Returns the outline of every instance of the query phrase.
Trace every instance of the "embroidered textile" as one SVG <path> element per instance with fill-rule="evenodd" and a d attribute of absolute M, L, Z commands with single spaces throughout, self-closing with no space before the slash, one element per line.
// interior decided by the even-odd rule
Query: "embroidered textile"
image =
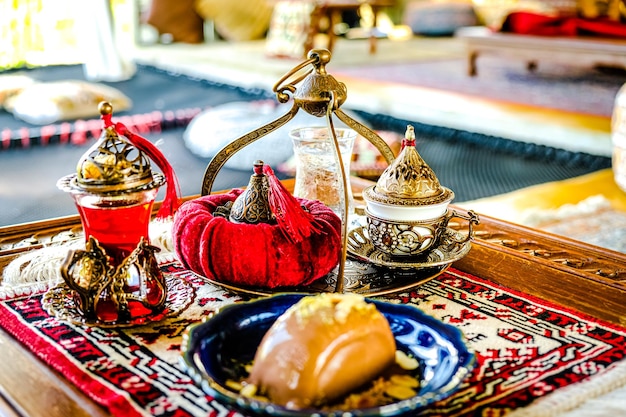
<path fill-rule="evenodd" d="M 477 353 L 477 364 L 470 376 L 452 396 L 428 409 L 423 415 L 478 415 L 501 416 L 512 410 L 527 406 L 537 399 L 555 392 L 564 387 L 599 379 L 626 358 L 626 329 L 602 322 L 559 306 L 503 288 L 482 279 L 451 269 L 439 277 L 409 292 L 388 298 L 391 302 L 412 303 L 445 322 L 459 327 L 467 337 L 467 343 Z M 36 354 L 114 415 L 199 416 L 230 414 L 228 409 L 203 393 L 191 380 L 178 364 L 182 334 L 187 325 L 199 320 L 220 306 L 240 300 L 238 296 L 228 293 L 181 267 L 176 261 L 162 265 L 165 274 L 172 274 L 191 283 L 195 289 L 195 298 L 190 307 L 178 316 L 145 326 L 123 329 L 75 326 L 50 317 L 41 307 L 41 295 L 34 295 L 0 301 L 0 325 Z"/>

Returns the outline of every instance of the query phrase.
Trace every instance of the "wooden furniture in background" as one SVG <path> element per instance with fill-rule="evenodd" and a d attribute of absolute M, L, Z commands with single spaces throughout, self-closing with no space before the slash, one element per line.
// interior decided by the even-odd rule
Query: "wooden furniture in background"
<path fill-rule="evenodd" d="M 458 30 L 455 35 L 465 41 L 468 60 L 468 75 L 473 76 L 477 75 L 477 60 L 480 55 L 487 54 L 507 58 L 524 60 L 529 71 L 535 70 L 541 60 L 561 62 L 576 65 L 618 67 L 626 68 L 626 39 L 613 39 L 597 37 L 552 37 L 495 32 L 486 27 L 466 27 Z"/>
<path fill-rule="evenodd" d="M 373 17 L 372 27 L 370 33 L 369 53 L 373 55 L 376 51 L 376 37 L 375 30 L 377 26 L 377 15 L 380 10 L 395 6 L 395 0 L 329 0 L 317 2 L 311 14 L 309 29 L 304 45 L 305 54 L 314 47 L 314 37 L 323 31 L 322 25 L 323 21 L 328 23 L 328 27 L 326 31 L 328 39 L 327 49 L 332 52 L 336 38 L 333 27 L 342 22 L 342 13 L 348 11 L 354 11 L 358 12 L 361 7 L 368 6 L 372 7 Z"/>

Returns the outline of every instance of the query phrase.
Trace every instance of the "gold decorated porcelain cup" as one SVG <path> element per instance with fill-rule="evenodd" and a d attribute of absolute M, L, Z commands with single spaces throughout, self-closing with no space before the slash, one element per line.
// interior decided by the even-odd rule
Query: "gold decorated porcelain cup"
<path fill-rule="evenodd" d="M 373 245 L 379 250 L 391 256 L 414 256 L 427 252 L 438 244 L 440 235 L 446 230 L 449 221 L 455 213 L 448 210 L 448 205 L 454 193 L 444 200 L 435 204 L 414 205 L 391 204 L 379 201 L 375 196 L 375 187 L 365 190 L 364 195 L 367 205 L 365 211 L 368 234 Z"/>
<path fill-rule="evenodd" d="M 438 217 L 434 219 L 411 221 L 403 221 L 384 219 L 373 215 L 366 209 L 367 227 L 369 237 L 373 245 L 379 250 L 391 256 L 413 256 L 426 252 L 436 245 L 442 233 L 446 228 L 449 219 L 446 215 Z"/>
<path fill-rule="evenodd" d="M 478 219 L 472 211 L 468 218 L 447 209 L 454 196 L 454 192 L 449 188 L 442 186 L 432 170 L 421 157 L 415 148 L 415 133 L 412 126 L 408 126 L 400 154 L 385 170 L 380 176 L 375 185 L 363 189 L 363 198 L 366 203 L 366 212 L 368 236 L 374 247 L 384 253 L 394 257 L 408 257 L 424 254 L 438 245 L 441 237 L 447 229 L 449 220 L 453 217 L 464 217 L 470 221 L 469 234 L 465 241 L 471 238 L 473 224 L 477 224 Z"/>
<path fill-rule="evenodd" d="M 393 220 L 381 218 L 374 215 L 366 208 L 367 231 L 370 241 L 380 251 L 395 258 L 418 256 L 427 253 L 441 244 L 441 236 L 446 230 L 451 219 L 456 217 L 468 220 L 469 232 L 463 240 L 455 240 L 455 243 L 464 243 L 473 237 L 473 226 L 479 222 L 478 216 L 470 211 L 467 216 L 448 209 L 444 215 L 432 219 L 420 220 Z"/>

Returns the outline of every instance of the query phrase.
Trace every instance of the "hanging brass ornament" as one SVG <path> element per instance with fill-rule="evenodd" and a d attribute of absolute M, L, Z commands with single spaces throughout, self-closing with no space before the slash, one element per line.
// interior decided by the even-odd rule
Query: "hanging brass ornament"
<path fill-rule="evenodd" d="M 284 115 L 236 139 L 227 145 L 216 154 L 208 165 L 203 178 L 201 195 L 210 195 L 216 175 L 224 165 L 235 153 L 259 139 L 284 125 L 294 118 L 300 109 L 316 117 L 325 117 L 329 135 L 334 145 L 334 156 L 341 174 L 343 191 L 342 246 L 336 287 L 335 292 L 343 292 L 344 280 L 344 273 L 347 251 L 348 201 L 349 173 L 345 172 L 335 128 L 333 115 L 374 145 L 389 164 L 396 158 L 391 148 L 379 135 L 343 112 L 340 108 L 347 98 L 347 89 L 344 83 L 338 81 L 326 71 L 326 65 L 330 62 L 331 52 L 325 49 L 314 49 L 309 52 L 306 59 L 284 75 L 273 87 L 278 101 L 283 104 L 293 100 L 292 108 Z M 312 67 L 305 71 L 308 66 Z"/>

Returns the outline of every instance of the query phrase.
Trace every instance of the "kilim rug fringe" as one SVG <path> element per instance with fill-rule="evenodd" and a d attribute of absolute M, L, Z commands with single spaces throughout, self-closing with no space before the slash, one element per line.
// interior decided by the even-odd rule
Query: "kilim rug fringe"
<path fill-rule="evenodd" d="M 591 400 L 600 399 L 607 394 L 619 392 L 624 395 L 611 395 L 618 400 L 613 404 L 608 404 L 606 400 L 602 401 L 604 410 L 619 407 L 622 412 L 626 413 L 626 362 L 622 361 L 615 364 L 600 377 L 595 377 L 590 381 L 583 383 L 569 385 L 547 396 L 537 400 L 527 407 L 516 410 L 507 415 L 511 417 L 548 417 L 559 416 L 578 407 Z M 567 417 L 588 417 L 588 411 L 582 410 L 566 414 Z"/>
<path fill-rule="evenodd" d="M 90 144 L 94 140 L 98 139 L 101 133 L 102 121 L 98 118 L 59 123 L 38 127 L 26 127 L 15 130 L 4 128 L 0 133 L 0 151 L 13 148 L 27 148 L 31 146 L 46 146 L 50 144 L 58 144 L 62 145 L 69 144 L 78 146 Z M 204 108 L 196 107 L 163 112 L 157 111 L 140 114 L 120 116 L 117 120 L 127 126 L 130 130 L 141 134 L 158 133 L 170 129 L 187 126 L 193 118 L 201 112 Z"/>
<path fill-rule="evenodd" d="M 25 289 L 29 285 L 37 284 L 36 288 L 41 284 L 54 285 L 62 279 L 59 270 L 61 264 L 67 255 L 70 249 L 77 249 L 84 248 L 84 242 L 81 240 L 73 240 L 59 245 L 44 247 L 37 250 L 29 251 L 13 259 L 4 269 L 0 278 L 0 299 L 2 299 L 2 292 L 6 291 L 10 288 L 21 288 Z"/>

